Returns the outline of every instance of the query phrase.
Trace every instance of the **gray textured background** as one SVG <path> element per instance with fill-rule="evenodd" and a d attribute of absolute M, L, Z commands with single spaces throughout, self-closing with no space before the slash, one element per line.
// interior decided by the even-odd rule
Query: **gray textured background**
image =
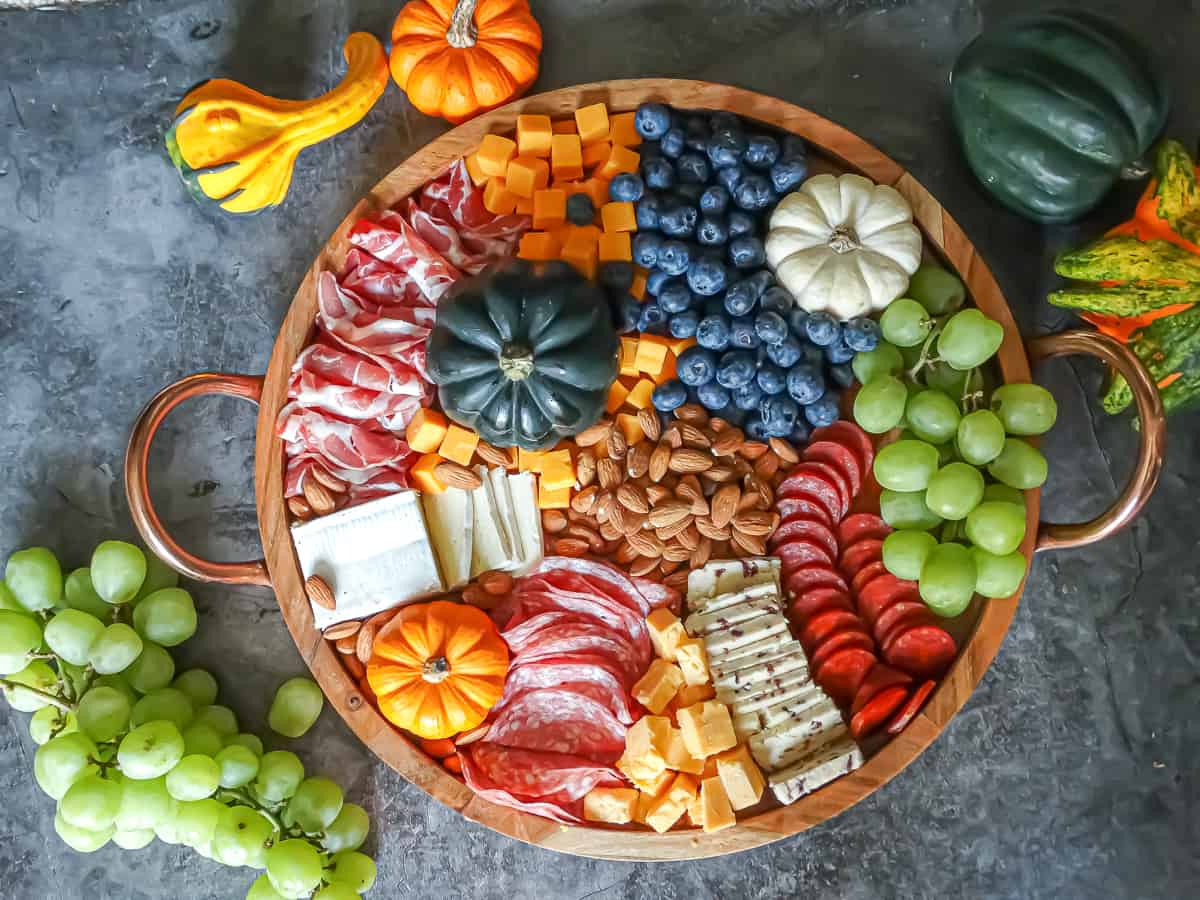
<path fill-rule="evenodd" d="M 197 369 L 262 372 L 292 292 L 316 250 L 360 194 L 445 125 L 414 113 L 394 85 L 357 129 L 303 154 L 286 205 L 254 219 L 210 216 L 188 200 L 160 145 L 174 102 L 206 75 L 225 74 L 279 96 L 310 96 L 340 73 L 340 40 L 350 28 L 386 35 L 400 0 L 144 0 L 66 12 L 0 13 L 0 556 L 28 543 L 50 543 L 75 565 L 105 536 L 130 533 L 119 476 L 127 430 L 142 404 L 163 384 Z M 1172 422 L 1168 462 L 1158 494 L 1135 527 L 1102 546 L 1038 559 L 1011 634 L 974 697 L 932 748 L 886 788 L 837 819 L 802 836 L 729 859 L 657 866 L 594 862 L 537 851 L 465 822 L 376 762 L 329 711 L 298 748 L 310 769 L 335 775 L 373 814 L 381 885 L 372 896 L 515 898 L 899 897 L 1194 898 L 1200 891 L 1200 740 L 1196 546 L 1197 416 Z M 954 149 L 945 103 L 947 76 L 958 50 L 987 23 L 1042 4 L 1027 2 L 752 0 L 536 0 L 547 43 L 539 88 L 624 76 L 677 75 L 731 82 L 803 104 L 859 132 L 909 168 L 962 223 L 996 273 L 1027 333 L 1060 329 L 1070 320 L 1042 303 L 1054 250 L 1119 219 L 1133 197 L 1127 191 L 1077 229 L 1034 229 L 985 203 Z M 33 785 L 26 716 L 0 708 L 0 897 L 19 899 L 241 898 L 252 877 L 173 846 L 77 856 L 52 834 L 52 802 Z M 219 558 L 248 557 L 257 551 L 251 475 L 254 410 L 248 405 L 212 400 L 173 415 L 155 447 L 152 472 L 159 509 L 188 546 Z M 1129 470 L 1135 441 L 1127 422 L 1096 413 L 1097 364 L 1056 362 L 1039 374 L 1060 400 L 1060 423 L 1046 442 L 1052 469 L 1043 507 L 1060 520 L 1084 518 L 1103 509 Z M 212 667 L 242 720 L 259 732 L 274 686 L 303 667 L 265 591 L 196 586 L 202 629 L 182 655 Z M 1175 88 L 1173 132 L 1194 146 L 1200 121 L 1195 65 L 1200 13 L 1194 0 L 1074 3 L 1108 12 L 1154 44 Z"/>

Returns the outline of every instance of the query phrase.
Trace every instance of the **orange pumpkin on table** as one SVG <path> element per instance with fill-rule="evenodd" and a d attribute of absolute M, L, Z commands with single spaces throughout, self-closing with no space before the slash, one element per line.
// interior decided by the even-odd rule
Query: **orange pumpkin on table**
<path fill-rule="evenodd" d="M 390 65 L 393 78 L 420 112 L 460 123 L 479 113 L 501 105 L 523 94 L 537 77 L 542 46 L 541 29 L 530 10 L 528 0 L 411 0 L 401 11 L 393 26 Z"/>
<path fill-rule="evenodd" d="M 424 739 L 444 739 L 479 725 L 502 695 L 509 661 L 508 647 L 486 614 L 473 607 L 444 600 L 406 606 L 376 635 L 372 656 L 367 666 L 367 679 L 378 700 L 379 710 L 394 724 Z"/>

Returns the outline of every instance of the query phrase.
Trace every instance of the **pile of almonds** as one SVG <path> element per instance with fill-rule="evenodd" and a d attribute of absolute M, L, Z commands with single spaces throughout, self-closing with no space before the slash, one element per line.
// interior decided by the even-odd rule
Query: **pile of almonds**
<path fill-rule="evenodd" d="M 779 525 L 779 516 L 772 511 L 775 488 L 799 457 L 792 445 L 773 437 L 769 442 L 749 441 L 741 429 L 692 403 L 675 410 L 675 420 L 664 426 L 654 409 L 642 409 L 637 417 L 646 438 L 629 447 L 623 432 L 606 419 L 575 436 L 577 485 L 568 510 L 544 509 L 542 519 L 549 552 L 569 556 L 593 555 L 606 558 L 633 574 L 661 578 L 665 584 L 682 590 L 689 570 L 703 566 L 709 559 L 764 555 L 768 538 Z"/>

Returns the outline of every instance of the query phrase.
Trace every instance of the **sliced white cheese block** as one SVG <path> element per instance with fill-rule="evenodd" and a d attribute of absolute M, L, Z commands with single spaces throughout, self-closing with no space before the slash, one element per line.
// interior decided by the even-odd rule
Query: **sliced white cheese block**
<path fill-rule="evenodd" d="M 507 534 L 497 513 L 493 490 L 490 479 L 484 478 L 482 485 L 471 492 L 473 504 L 473 543 L 471 569 L 471 579 L 483 572 L 494 569 L 510 570 L 516 565 L 507 541 Z"/>
<path fill-rule="evenodd" d="M 807 670 L 800 669 L 786 674 L 777 678 L 756 684 L 752 689 L 740 694 L 724 693 L 728 700 L 724 699 L 722 694 L 718 694 L 718 699 L 732 706 L 739 713 L 752 711 L 765 708 L 787 700 L 814 689 L 819 690 L 813 683 Z"/>
<path fill-rule="evenodd" d="M 808 670 L 808 662 L 803 652 L 797 652 L 799 647 L 785 646 L 777 652 L 760 656 L 756 654 L 733 659 L 728 667 L 713 667 L 711 671 L 714 685 L 719 694 L 722 690 L 740 692 L 759 682 L 782 675 L 797 669 Z"/>
<path fill-rule="evenodd" d="M 812 755 L 798 761 L 786 769 L 772 774 L 768 778 L 768 782 L 777 799 L 784 804 L 789 804 L 835 779 L 859 768 L 863 762 L 862 751 L 848 735 L 822 747 Z"/>
<path fill-rule="evenodd" d="M 473 500 L 470 492 L 453 488 L 449 488 L 439 494 L 427 493 L 421 495 L 421 502 L 430 539 L 434 549 L 446 587 L 452 589 L 463 586 L 470 580 L 471 574 L 473 520 Z"/>
<path fill-rule="evenodd" d="M 705 636 L 705 646 L 710 659 L 726 655 L 739 648 L 747 646 L 775 635 L 788 633 L 788 624 L 786 619 L 777 614 L 762 614 L 726 630 L 713 633 Z"/>
<path fill-rule="evenodd" d="M 728 606 L 713 610 L 706 608 L 704 612 L 694 613 L 686 618 L 684 625 L 687 631 L 694 636 L 702 635 L 733 626 L 745 620 L 766 612 L 779 614 L 781 610 L 778 598 L 774 595 L 772 587 L 772 593 L 766 596 L 750 597 Z"/>
<path fill-rule="evenodd" d="M 836 726 L 843 727 L 840 712 L 832 700 L 827 699 L 751 737 L 749 742 L 752 754 L 761 767 L 768 771 L 774 771 L 785 766 L 812 747 L 824 742 L 822 735 Z"/>
<path fill-rule="evenodd" d="M 521 544 L 520 557 L 521 561 L 520 570 L 527 571 L 537 565 L 543 558 L 543 536 L 540 512 L 537 505 L 537 487 L 535 475 L 530 472 L 522 472 L 508 475 L 508 483 Z"/>
<path fill-rule="evenodd" d="M 688 620 L 702 616 L 713 616 L 725 610 L 733 608 L 749 601 L 766 601 L 778 607 L 782 606 L 778 591 L 773 583 L 765 582 L 710 597 L 697 598 L 688 604 L 692 613 Z"/>
<path fill-rule="evenodd" d="M 490 469 L 486 466 L 479 466 L 476 470 L 482 479 L 490 482 L 498 520 L 510 558 L 515 563 L 520 563 L 522 556 L 522 547 L 506 470 L 499 468 Z"/>
<path fill-rule="evenodd" d="M 795 718 L 814 708 L 828 698 L 823 691 L 814 685 L 815 690 L 808 692 L 801 692 L 791 696 L 781 697 L 759 711 L 760 719 L 764 728 L 769 728 Z"/>
<path fill-rule="evenodd" d="M 753 643 L 742 646 L 730 652 L 715 656 L 710 654 L 710 668 L 724 672 L 732 670 L 748 663 L 753 660 L 768 658 L 787 651 L 796 651 L 803 652 L 799 644 L 788 634 L 780 632 L 768 636 Z"/>
<path fill-rule="evenodd" d="M 739 560 L 721 560 L 711 561 L 704 566 L 689 573 L 687 595 L 689 608 L 693 608 L 693 600 L 730 592 L 759 583 L 773 583 L 778 590 L 780 582 L 780 560 L 772 556 Z"/>
<path fill-rule="evenodd" d="M 760 716 L 756 713 L 749 713 L 742 715 L 733 715 L 732 720 L 735 734 L 740 742 L 744 742 L 761 729 Z"/>

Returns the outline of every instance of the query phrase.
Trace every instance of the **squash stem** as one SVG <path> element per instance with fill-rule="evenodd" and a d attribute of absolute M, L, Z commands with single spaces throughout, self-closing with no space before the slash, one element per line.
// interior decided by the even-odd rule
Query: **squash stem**
<path fill-rule="evenodd" d="M 1150 174 L 1151 170 L 1150 166 L 1145 162 L 1141 160 L 1134 160 L 1121 167 L 1119 174 L 1120 179 L 1125 180 L 1141 180 Z"/>
<path fill-rule="evenodd" d="M 532 373 L 534 366 L 534 359 L 532 351 L 522 344 L 512 343 L 503 346 L 498 358 L 498 364 L 501 372 L 512 381 L 522 381 Z"/>
<path fill-rule="evenodd" d="M 445 657 L 436 657 L 428 660 L 422 665 L 422 677 L 424 681 L 433 684 L 437 684 L 445 680 L 450 675 L 450 667 L 448 662 Z"/>
<path fill-rule="evenodd" d="M 460 50 L 472 47 L 477 43 L 478 33 L 474 20 L 474 16 L 477 0 L 458 0 L 452 14 L 450 24 L 446 34 L 447 43 Z"/>

